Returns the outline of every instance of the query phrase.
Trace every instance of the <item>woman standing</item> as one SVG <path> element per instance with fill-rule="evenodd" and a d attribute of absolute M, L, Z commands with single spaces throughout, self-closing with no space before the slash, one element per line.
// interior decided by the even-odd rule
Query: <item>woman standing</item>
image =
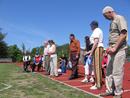
<path fill-rule="evenodd" d="M 92 21 L 90 25 L 92 30 L 93 31 L 91 36 L 90 39 L 90 40 L 93 44 L 93 46 L 89 55 L 89 57 L 92 57 L 93 55 L 93 59 L 94 65 L 93 63 L 94 67 L 94 70 L 95 74 L 94 72 L 95 78 L 95 85 L 90 88 L 91 89 L 97 89 L 101 88 L 102 84 L 102 68 L 101 70 L 102 65 L 101 60 L 102 62 L 103 52 L 103 32 L 98 26 L 98 22 L 96 21 Z"/>
<path fill-rule="evenodd" d="M 50 57 L 50 76 L 58 76 L 57 65 L 57 57 L 56 50 L 56 46 L 53 40 L 50 40 L 49 43 L 50 44 L 49 53 L 48 53 Z"/>
<path fill-rule="evenodd" d="M 88 57 L 91 51 L 93 45 L 94 44 L 90 42 L 90 40 L 89 36 L 86 36 L 85 38 L 86 48 L 86 52 L 84 54 L 85 64 L 84 69 L 85 67 L 85 77 L 81 82 L 85 83 L 88 82 L 94 82 L 94 77 L 93 79 L 94 75 L 94 72 L 92 66 L 92 57 L 90 58 Z M 89 80 L 89 76 L 90 74 L 90 78 Z"/>

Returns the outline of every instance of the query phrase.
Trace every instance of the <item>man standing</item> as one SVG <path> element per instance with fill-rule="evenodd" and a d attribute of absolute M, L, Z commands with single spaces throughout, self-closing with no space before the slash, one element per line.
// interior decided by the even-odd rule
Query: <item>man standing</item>
<path fill-rule="evenodd" d="M 78 78 L 78 62 L 80 54 L 80 44 L 79 40 L 76 39 L 74 34 L 70 34 L 70 45 L 69 46 L 70 50 L 69 57 L 70 55 L 70 60 L 72 63 L 72 73 L 70 77 L 69 76 L 69 80 L 71 80 L 77 78 Z"/>
<path fill-rule="evenodd" d="M 50 73 L 50 58 L 48 54 L 50 46 L 47 40 L 46 42 L 45 40 L 44 45 L 44 56 L 43 54 L 44 58 L 44 63 L 43 61 L 46 73 L 46 75 L 49 75 Z"/>
<path fill-rule="evenodd" d="M 128 38 L 127 23 L 124 17 L 120 15 L 117 15 L 113 8 L 109 6 L 106 6 L 103 10 L 103 14 L 105 18 L 111 21 L 110 25 L 109 38 L 109 46 L 107 50 L 107 52 L 109 55 L 109 59 L 107 68 L 106 77 L 106 86 L 107 88 L 106 93 L 100 95 L 103 96 L 114 95 L 114 98 L 119 98 L 123 97 L 121 96 L 123 92 L 122 87 L 124 72 L 124 65 L 126 57 L 127 42 Z"/>

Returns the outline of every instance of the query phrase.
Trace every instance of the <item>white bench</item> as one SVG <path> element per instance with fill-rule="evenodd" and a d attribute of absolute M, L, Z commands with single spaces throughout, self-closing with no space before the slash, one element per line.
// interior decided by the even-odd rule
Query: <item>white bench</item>
<path fill-rule="evenodd" d="M 0 63 L 11 63 L 12 62 L 12 58 L 0 58 Z"/>

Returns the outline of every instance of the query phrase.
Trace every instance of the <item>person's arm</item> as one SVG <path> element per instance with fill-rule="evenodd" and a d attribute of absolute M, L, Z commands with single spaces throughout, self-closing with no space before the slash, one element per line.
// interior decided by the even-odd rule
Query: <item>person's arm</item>
<path fill-rule="evenodd" d="M 78 52 L 77 53 L 79 56 L 80 52 L 80 43 L 81 42 L 77 41 Z"/>
<path fill-rule="evenodd" d="M 97 47 L 98 46 L 99 38 L 95 38 L 94 41 L 94 43 L 89 56 L 92 56 L 94 52 L 94 51 Z"/>
<path fill-rule="evenodd" d="M 121 33 L 115 46 L 114 47 L 109 49 L 109 52 L 112 53 L 116 52 L 117 50 L 123 42 L 125 40 L 126 40 L 127 35 L 127 31 L 125 30 L 123 31 L 121 32 L 123 33 Z"/>
<path fill-rule="evenodd" d="M 69 58 L 70 56 L 70 52 L 71 52 L 70 48 L 71 48 L 69 44 Z"/>
<path fill-rule="evenodd" d="M 69 49 L 69 61 L 71 57 L 71 44 L 70 42 Z"/>
<path fill-rule="evenodd" d="M 77 46 L 78 50 L 77 48 L 77 53 L 76 58 L 79 58 L 80 52 L 80 43 L 77 39 Z"/>
<path fill-rule="evenodd" d="M 90 51 L 85 51 L 83 54 L 83 56 L 89 55 L 91 53 L 91 49 Z"/>

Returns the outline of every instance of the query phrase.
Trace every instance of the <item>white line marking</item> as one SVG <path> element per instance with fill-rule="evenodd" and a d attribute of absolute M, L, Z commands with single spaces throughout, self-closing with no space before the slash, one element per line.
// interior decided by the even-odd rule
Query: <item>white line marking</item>
<path fill-rule="evenodd" d="M 61 82 L 73 82 L 82 81 L 80 80 L 68 80 L 64 81 Z"/>
<path fill-rule="evenodd" d="M 94 94 L 90 92 L 83 90 L 74 86 L 72 86 L 63 82 L 59 81 L 49 77 L 44 75 L 45 74 L 39 73 L 37 73 L 46 78 L 48 78 L 61 84 L 63 84 L 70 87 L 83 92 L 94 96 L 100 98 L 104 98 L 102 97 L 98 94 Z"/>
<path fill-rule="evenodd" d="M 0 91 L 2 91 L 8 89 L 12 87 L 12 85 L 4 84 L 6 83 L 0 83 L 2 84 L 7 87 L 4 87 L 6 88 L 0 89 Z"/>
<path fill-rule="evenodd" d="M 124 90 L 124 92 L 130 92 L 130 89 L 126 89 L 128 90 Z"/>
<path fill-rule="evenodd" d="M 87 84 L 89 85 L 84 85 L 74 86 L 77 87 L 89 87 L 93 85 L 91 84 Z"/>

